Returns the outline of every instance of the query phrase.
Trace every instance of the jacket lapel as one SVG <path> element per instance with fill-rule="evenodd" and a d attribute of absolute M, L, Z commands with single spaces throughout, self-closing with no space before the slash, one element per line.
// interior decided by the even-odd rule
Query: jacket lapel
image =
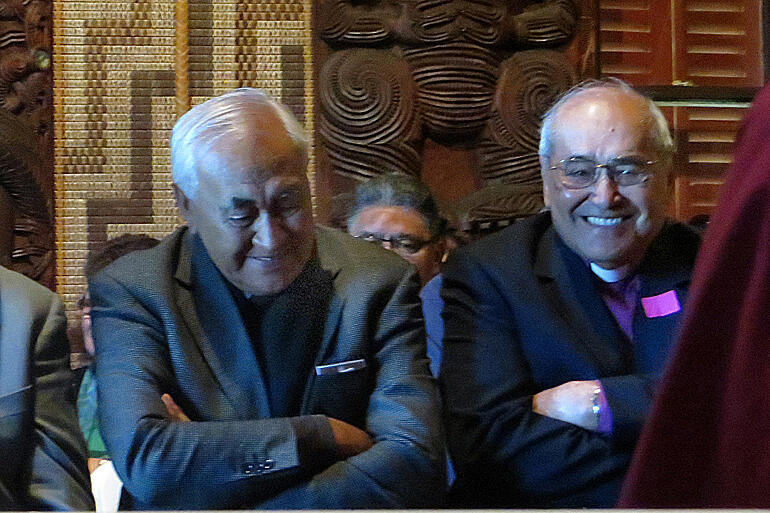
<path fill-rule="evenodd" d="M 185 321 L 198 347 L 214 374 L 224 394 L 232 405 L 239 418 L 270 418 L 270 408 L 263 375 L 236 304 L 222 276 L 211 260 L 199 238 L 188 232 L 185 239 L 176 278 L 181 284 L 177 301 Z"/>
<path fill-rule="evenodd" d="M 649 298 L 673 291 L 681 307 L 684 306 L 692 274 L 692 262 L 688 260 L 690 256 L 677 251 L 678 246 L 665 229 L 662 235 L 649 249 L 645 259 L 639 270 L 642 280 L 640 298 Z M 635 311 L 633 326 L 637 366 L 640 372 L 658 372 L 663 369 L 670 344 L 676 339 L 680 325 L 682 310 L 660 317 L 647 317 L 640 300 Z"/>
<path fill-rule="evenodd" d="M 560 328 L 571 336 L 565 336 L 565 340 L 573 340 L 575 346 L 595 364 L 602 375 L 613 373 L 620 369 L 629 368 L 632 356 L 629 345 L 612 315 L 596 289 L 592 273 L 582 260 L 565 246 L 551 226 L 540 241 L 535 259 L 535 272 L 540 278 L 549 305 L 563 324 Z"/>
<path fill-rule="evenodd" d="M 317 232 L 317 255 L 320 267 L 320 272 L 323 280 L 329 280 L 324 285 L 330 296 L 327 301 L 328 309 L 325 321 L 321 342 L 314 362 L 314 366 L 310 371 L 302 402 L 301 413 L 305 414 L 309 413 L 308 408 L 310 404 L 316 381 L 315 367 L 324 363 L 329 356 L 333 353 L 335 346 L 339 339 L 339 331 L 345 303 L 344 298 L 337 293 L 338 281 L 342 267 L 339 261 L 339 256 L 335 257 L 329 254 L 321 236 Z"/>

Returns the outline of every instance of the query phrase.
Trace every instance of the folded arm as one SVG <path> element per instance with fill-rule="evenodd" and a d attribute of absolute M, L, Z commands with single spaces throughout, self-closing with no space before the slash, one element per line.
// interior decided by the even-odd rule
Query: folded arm
<path fill-rule="evenodd" d="M 300 478 L 301 474 L 318 469 L 309 466 L 303 469 L 302 461 L 311 461 L 313 466 L 328 466 L 337 458 L 334 437 L 326 417 L 319 415 L 275 419 L 202 421 L 189 412 L 193 422 L 174 422 L 160 397 L 167 393 L 180 400 L 166 337 L 177 334 L 164 332 L 163 320 L 155 315 L 119 282 L 103 272 L 90 285 L 94 336 L 96 343 L 96 374 L 98 382 L 98 409 L 102 434 L 118 473 L 132 495 L 143 504 L 185 508 L 200 508 L 234 506 L 249 498 L 272 494 Z"/>
<path fill-rule="evenodd" d="M 99 382 L 99 415 L 104 438 L 118 472 L 130 492 L 142 503 L 184 508 L 234 507 L 252 503 L 260 507 L 370 507 L 429 502 L 422 494 L 411 494 L 416 480 L 431 484 L 443 482 L 443 466 L 437 395 L 427 368 L 416 287 L 405 279 L 382 312 L 376 334 L 377 384 L 369 403 L 366 428 L 375 443 L 370 449 L 343 461 L 337 461 L 347 455 L 337 444 L 329 419 L 321 415 L 269 419 L 196 422 L 192 412 L 186 412 L 194 421 L 174 422 L 160 396 L 167 393 L 179 400 L 166 337 L 177 334 L 164 332 L 164 323 L 119 282 L 103 272 L 90 284 L 97 355 L 96 371 Z M 403 305 L 404 296 L 414 300 L 414 304 Z"/>
<path fill-rule="evenodd" d="M 626 442 L 614 431 L 608 436 L 579 426 L 578 414 L 563 416 L 575 422 L 558 420 L 559 414 L 539 408 L 544 415 L 533 410 L 533 398 L 544 392 L 537 384 L 520 341 L 514 312 L 497 289 L 498 285 L 471 255 L 457 254 L 445 271 L 443 298 L 445 302 L 445 350 L 441 373 L 450 450 L 459 480 L 480 475 L 493 475 L 511 489 L 510 496 L 519 495 L 523 505 L 537 497 L 559 497 L 579 493 L 594 483 L 606 481 L 623 474 L 628 457 L 616 446 Z M 601 379 L 614 418 L 617 409 L 623 423 L 622 412 L 613 398 L 621 397 L 619 389 L 629 394 L 622 401 L 645 402 L 650 398 L 639 396 L 635 377 Z M 580 403 L 587 407 L 590 401 Z"/>
<path fill-rule="evenodd" d="M 262 505 L 269 508 L 289 508 L 303 503 L 316 508 L 382 508 L 435 507 L 443 503 L 446 491 L 445 455 L 438 394 L 428 368 L 428 361 L 425 353 L 424 326 L 418 294 L 419 286 L 416 275 L 409 271 L 393 291 L 379 317 L 371 344 L 375 348 L 373 365 L 377 368 L 375 388 L 369 400 L 365 428 L 375 442 L 371 448 L 355 456 L 336 463 L 307 481 L 280 494 Z"/>

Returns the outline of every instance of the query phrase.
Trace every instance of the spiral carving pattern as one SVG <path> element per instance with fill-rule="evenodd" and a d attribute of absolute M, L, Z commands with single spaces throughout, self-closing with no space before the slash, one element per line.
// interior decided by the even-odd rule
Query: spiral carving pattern
<path fill-rule="evenodd" d="M 381 5 L 373 6 L 355 6 L 348 0 L 324 0 L 319 10 L 318 27 L 319 36 L 330 44 L 346 44 L 361 45 L 381 43 L 391 38 L 391 30 L 387 20 L 395 19 L 400 14 L 396 5 L 385 2 Z"/>
<path fill-rule="evenodd" d="M 319 97 L 321 122 L 319 131 L 336 172 L 357 177 L 369 177 L 389 171 L 398 171 L 418 175 L 420 167 L 419 144 L 419 121 L 415 102 L 416 92 L 409 68 L 405 62 L 386 50 L 354 49 L 337 52 L 327 61 L 321 72 Z"/>
<path fill-rule="evenodd" d="M 563 92 L 569 89 L 576 81 L 575 74 L 563 54 L 548 50 L 521 51 L 502 63 L 500 78 L 494 98 L 490 120 L 490 127 L 492 135 L 501 145 L 527 152 L 537 152 L 539 144 L 539 132 L 543 115 Z"/>
<path fill-rule="evenodd" d="M 414 77 L 419 89 L 419 103 L 426 129 L 433 138 L 442 142 L 452 143 L 459 139 L 474 138 L 483 128 L 488 115 L 497 76 L 497 69 L 500 59 L 497 53 L 472 43 L 454 43 L 431 48 L 408 49 L 404 51 L 404 56 L 414 71 Z"/>
<path fill-rule="evenodd" d="M 529 151 L 523 153 L 521 149 L 501 145 L 497 141 L 485 136 L 478 144 L 475 151 L 478 170 L 483 181 L 488 184 L 495 183 L 505 183 L 527 185 L 541 185 L 539 158 L 538 153 Z"/>

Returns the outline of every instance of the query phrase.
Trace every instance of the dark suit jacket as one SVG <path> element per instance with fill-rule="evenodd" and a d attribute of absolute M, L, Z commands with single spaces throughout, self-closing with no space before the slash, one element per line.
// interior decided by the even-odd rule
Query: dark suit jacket
<path fill-rule="evenodd" d="M 0 462 L 0 509 L 63 510 L 84 510 L 93 509 L 86 459 L 85 443 L 79 429 L 75 405 L 76 379 L 69 367 L 69 346 L 66 337 L 66 323 L 61 300 L 48 289 L 17 273 L 0 267 Z"/>
<path fill-rule="evenodd" d="M 429 374 L 416 276 L 411 268 L 394 255 L 342 233 L 327 229 L 317 229 L 317 255 L 332 291 L 321 344 L 315 358 L 315 366 L 364 359 L 365 368 L 335 375 L 309 375 L 298 418 L 272 418 L 259 366 L 233 298 L 224 279 L 204 252 L 194 253 L 198 238 L 183 227 L 152 250 L 133 253 L 115 262 L 90 282 L 101 430 L 125 486 L 142 505 L 160 508 L 355 508 L 429 506 L 443 500 L 443 448 L 437 388 Z M 335 447 L 326 416 L 337 418 L 367 430 L 376 442 L 371 449 L 345 461 L 334 462 Z M 169 392 L 193 422 L 170 422 L 159 397 Z"/>
<path fill-rule="evenodd" d="M 441 371 L 450 450 L 458 477 L 451 495 L 458 505 L 521 507 L 608 507 L 614 504 L 631 454 L 651 402 L 654 387 L 676 334 L 680 313 L 648 319 L 638 303 L 633 321 L 634 341 L 630 345 L 594 285 L 595 278 L 587 265 L 562 242 L 551 225 L 550 213 L 533 217 L 456 252 L 444 271 L 445 350 Z M 612 434 L 603 435 L 531 412 L 533 394 L 569 381 L 601 379 L 613 418 Z M 641 278 L 641 298 L 675 290 L 680 301 L 684 301 L 699 240 L 698 236 L 683 225 L 671 224 L 655 239 L 638 271 Z"/>

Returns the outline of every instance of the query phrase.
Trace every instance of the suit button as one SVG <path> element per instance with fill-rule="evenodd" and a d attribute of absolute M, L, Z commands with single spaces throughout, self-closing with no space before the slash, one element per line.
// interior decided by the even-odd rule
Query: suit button
<path fill-rule="evenodd" d="M 250 474 L 254 473 L 255 467 L 255 465 L 251 463 L 247 463 L 243 465 L 242 469 L 244 474 Z"/>
<path fill-rule="evenodd" d="M 269 470 L 275 467 L 275 461 L 271 459 L 266 459 L 268 460 L 265 460 L 263 468 L 266 470 Z"/>

